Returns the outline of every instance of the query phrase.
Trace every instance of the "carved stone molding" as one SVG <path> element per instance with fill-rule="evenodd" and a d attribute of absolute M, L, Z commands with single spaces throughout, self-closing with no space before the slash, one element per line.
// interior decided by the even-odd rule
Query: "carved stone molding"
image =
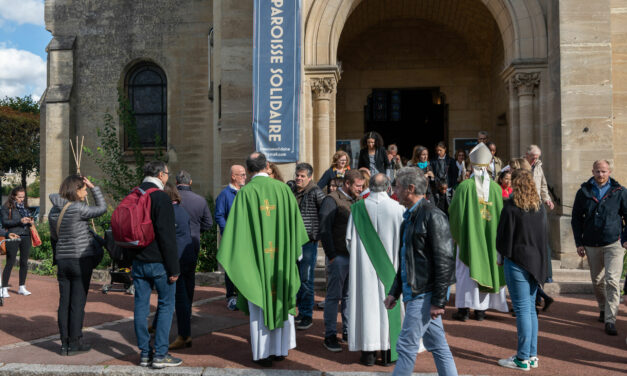
<path fill-rule="evenodd" d="M 323 77 L 319 78 L 311 78 L 310 83 L 311 89 L 315 99 L 325 99 L 329 98 L 331 94 L 335 92 L 336 88 L 336 79 L 332 77 Z"/>
<path fill-rule="evenodd" d="M 513 87 L 518 90 L 518 95 L 533 95 L 534 88 L 538 86 L 540 82 L 540 74 L 537 72 L 530 73 L 516 73 L 512 79 Z"/>

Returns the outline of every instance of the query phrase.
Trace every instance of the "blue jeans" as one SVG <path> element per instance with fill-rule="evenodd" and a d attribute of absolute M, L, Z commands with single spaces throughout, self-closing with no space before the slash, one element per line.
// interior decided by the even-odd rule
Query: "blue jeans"
<path fill-rule="evenodd" d="M 534 278 L 525 270 L 509 259 L 505 258 L 504 263 L 504 273 L 510 296 L 513 308 L 516 314 L 517 331 L 518 339 L 517 352 L 516 356 L 522 360 L 528 360 L 530 357 L 537 356 L 537 345 L 538 323 L 535 307 L 536 294 L 538 286 Z"/>
<path fill-rule="evenodd" d="M 150 312 L 150 297 L 153 285 L 156 288 L 158 295 L 157 313 L 158 317 L 155 331 L 154 358 L 161 358 L 168 354 L 169 336 L 175 304 L 175 297 L 176 285 L 168 282 L 168 277 L 163 263 L 147 263 L 135 260 L 134 259 L 132 267 L 132 277 L 135 290 L 134 303 L 134 326 L 139 348 L 141 352 L 141 357 L 149 357 L 152 351 L 150 344 L 150 335 L 148 331 L 147 319 Z"/>
<path fill-rule="evenodd" d="M 434 320 L 430 318 L 431 298 L 432 293 L 428 292 L 417 296 L 412 300 L 405 303 L 405 315 L 402 328 L 398 340 L 397 345 L 398 359 L 393 374 L 398 376 L 411 375 L 413 371 L 416 357 L 419 347 L 421 338 L 426 349 L 432 353 L 439 376 L 457 376 L 457 371 L 456 366 L 451 352 L 446 339 L 441 316 Z"/>
<path fill-rule="evenodd" d="M 341 303 L 341 311 L 343 331 L 347 330 L 348 321 L 347 314 L 348 308 L 349 266 L 350 260 L 348 256 L 341 255 L 337 255 L 332 262 L 327 265 L 327 289 L 324 310 L 325 338 L 337 335 L 337 323 L 338 303 Z"/>
<path fill-rule="evenodd" d="M 299 314 L 306 317 L 312 317 L 314 301 L 314 274 L 317 257 L 317 242 L 311 241 L 302 246 L 302 258 L 299 262 L 299 270 L 301 286 L 297 294 L 297 302 Z"/>

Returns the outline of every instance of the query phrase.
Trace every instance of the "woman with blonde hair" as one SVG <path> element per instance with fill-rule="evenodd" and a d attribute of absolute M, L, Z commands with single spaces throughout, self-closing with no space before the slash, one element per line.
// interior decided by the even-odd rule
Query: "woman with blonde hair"
<path fill-rule="evenodd" d="M 330 185 L 331 181 L 335 179 L 337 185 L 338 180 L 343 180 L 345 173 L 350 170 L 350 157 L 346 152 L 342 150 L 338 150 L 333 156 L 332 160 L 332 164 L 330 168 L 326 170 L 320 179 L 317 184 L 321 189 L 327 188 L 327 193 L 331 193 L 331 187 Z"/>
<path fill-rule="evenodd" d="M 514 311 L 516 315 L 518 343 L 516 354 L 509 358 L 499 360 L 498 364 L 504 367 L 528 371 L 529 369 L 538 367 L 537 347 L 538 321 L 535 307 L 536 295 L 539 285 L 543 284 L 547 277 L 548 264 L 547 251 L 547 222 L 543 206 L 538 195 L 531 172 L 521 169 L 517 169 L 512 172 L 512 182 L 513 198 L 505 201 L 501 214 L 497 232 L 496 247 L 503 260 L 503 268 Z"/>

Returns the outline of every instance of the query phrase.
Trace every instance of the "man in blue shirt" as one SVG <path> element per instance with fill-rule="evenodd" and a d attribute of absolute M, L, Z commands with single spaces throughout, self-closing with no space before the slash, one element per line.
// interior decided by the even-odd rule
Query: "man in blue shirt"
<path fill-rule="evenodd" d="M 244 167 L 240 165 L 234 165 L 230 167 L 231 176 L 229 185 L 223 189 L 216 199 L 215 216 L 216 222 L 220 230 L 222 236 L 230 210 L 236 195 L 240 188 L 245 185 L 246 177 L 246 171 Z M 233 284 L 225 273 L 226 296 L 227 302 L 227 307 L 230 311 L 236 309 L 237 298 L 235 292 L 235 288 Z"/>
<path fill-rule="evenodd" d="M 577 248 L 577 252 L 580 257 L 587 256 L 593 285 L 600 313 L 598 321 L 605 323 L 605 332 L 609 335 L 617 335 L 617 330 L 615 324 L 620 302 L 620 279 L 623 266 L 623 260 L 627 243 L 627 229 L 623 225 L 627 217 L 627 190 L 616 181 L 610 177 L 611 171 L 609 162 L 605 160 L 599 160 L 594 162 L 592 171 L 593 177 L 583 184 L 577 193 L 573 204 L 571 224 Z"/>
<path fill-rule="evenodd" d="M 422 337 L 425 348 L 433 354 L 437 370 L 439 375 L 456 376 L 457 372 L 454 360 L 446 339 L 441 317 L 445 311 L 445 305 L 448 299 L 448 289 L 455 281 L 455 260 L 454 245 L 446 214 L 424 199 L 428 184 L 421 170 L 415 167 L 404 167 L 397 173 L 395 192 L 401 204 L 408 208 L 401 229 L 402 245 L 400 251 L 400 263 L 396 278 L 384 303 L 387 309 L 393 309 L 402 292 L 405 308 L 405 317 L 397 345 L 398 358 L 393 375 L 411 375 Z"/>

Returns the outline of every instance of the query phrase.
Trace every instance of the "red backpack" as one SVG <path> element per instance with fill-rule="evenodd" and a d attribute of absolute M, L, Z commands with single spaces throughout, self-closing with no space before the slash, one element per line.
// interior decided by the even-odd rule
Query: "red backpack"
<path fill-rule="evenodd" d="M 153 242 L 155 238 L 153 224 L 151 218 L 151 201 L 150 194 L 159 188 L 151 188 L 145 191 L 136 186 L 120 203 L 114 211 L 111 218 L 111 226 L 115 243 L 120 246 L 126 248 L 143 248 Z"/>

